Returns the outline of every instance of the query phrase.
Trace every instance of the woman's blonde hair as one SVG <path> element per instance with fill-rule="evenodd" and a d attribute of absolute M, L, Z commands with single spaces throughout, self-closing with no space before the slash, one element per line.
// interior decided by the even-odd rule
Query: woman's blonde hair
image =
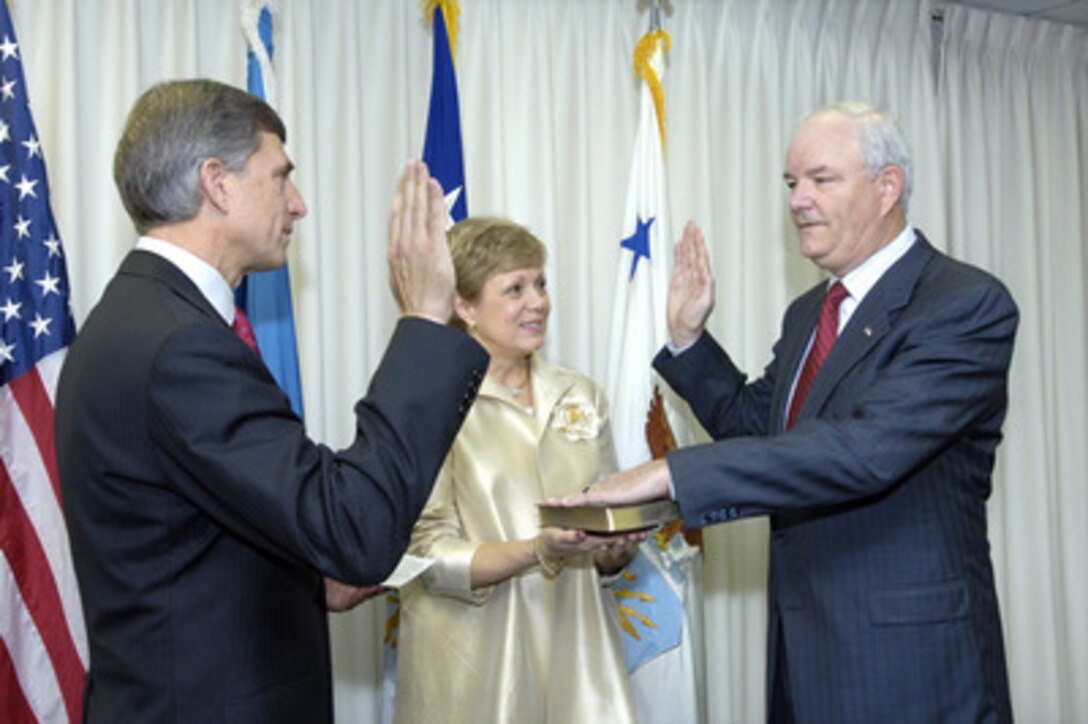
<path fill-rule="evenodd" d="M 457 294 L 468 303 L 477 301 L 487 280 L 495 274 L 521 268 L 536 268 L 544 266 L 548 254 L 542 242 L 524 227 L 502 217 L 468 217 L 448 229 L 448 240 L 456 278 Z M 464 329 L 460 316 L 455 315 L 450 323 Z"/>

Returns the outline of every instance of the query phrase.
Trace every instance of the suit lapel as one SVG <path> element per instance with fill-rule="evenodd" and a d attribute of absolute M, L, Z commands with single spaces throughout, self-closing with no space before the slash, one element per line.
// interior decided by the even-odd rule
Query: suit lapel
<path fill-rule="evenodd" d="M 907 253 L 887 270 L 861 302 L 831 349 L 808 393 L 798 417 L 799 420 L 816 415 L 850 369 L 867 355 L 889 330 L 893 314 L 907 305 L 912 297 L 923 269 L 935 252 L 924 236 L 916 230 L 917 240 Z M 807 333 L 802 342 L 802 348 L 815 321 L 805 328 Z M 797 360 L 788 368 L 795 372 L 801 361 Z"/>
<path fill-rule="evenodd" d="M 827 282 L 821 282 L 802 295 L 796 302 L 796 315 L 800 320 L 800 324 L 787 323 L 782 341 L 781 357 L 783 374 L 775 386 L 771 409 L 775 418 L 771 420 L 771 430 L 783 431 L 786 423 L 786 408 L 792 383 L 804 358 L 808 342 L 816 325 L 820 308 L 827 289 Z"/>

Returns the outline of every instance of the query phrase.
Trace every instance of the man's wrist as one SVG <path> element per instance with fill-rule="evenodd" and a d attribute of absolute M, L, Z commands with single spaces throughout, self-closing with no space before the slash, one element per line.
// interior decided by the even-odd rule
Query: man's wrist
<path fill-rule="evenodd" d="M 669 498 L 675 500 L 675 489 L 667 456 L 661 459 L 661 463 L 660 470 L 665 480 L 665 489 L 667 492 Z"/>
<path fill-rule="evenodd" d="M 666 347 L 673 356 L 678 356 L 695 345 L 701 335 L 701 330 L 699 333 L 691 336 L 682 337 L 682 336 L 671 335 L 669 339 L 666 343 Z"/>

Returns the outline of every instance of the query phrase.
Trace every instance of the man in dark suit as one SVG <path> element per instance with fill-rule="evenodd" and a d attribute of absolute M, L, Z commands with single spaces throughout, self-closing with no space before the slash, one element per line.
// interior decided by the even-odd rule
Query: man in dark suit
<path fill-rule="evenodd" d="M 998 279 L 940 253 L 905 220 L 912 174 L 909 152 L 892 118 L 865 105 L 844 104 L 819 110 L 798 125 L 787 152 L 784 176 L 802 253 L 832 277 L 790 304 L 769 366 L 751 383 L 704 329 L 715 291 L 700 230 L 690 223 L 676 251 L 677 262 L 667 304 L 671 344 L 655 358 L 655 367 L 687 402 L 715 442 L 672 452 L 667 458 L 606 478 L 585 494 L 563 502 L 634 502 L 672 494 L 689 526 L 699 527 L 743 517 L 770 515 L 768 720 L 827 722 L 1003 722 L 1011 719 L 1001 626 L 989 552 L 985 507 L 1007 402 L 1007 377 L 1019 312 Z M 808 357 L 827 359 L 803 374 Z"/>
<path fill-rule="evenodd" d="M 70 348 L 60 379 L 56 404 L 56 440 L 62 492 L 90 642 L 90 668 L 83 696 L 86 722 L 331 722 L 332 704 L 324 576 L 356 587 L 377 584 L 393 570 L 488 365 L 486 353 L 468 335 L 445 325 L 452 312 L 454 280 L 446 243 L 443 192 L 420 162 L 409 163 L 397 189 L 389 228 L 390 280 L 403 314 L 365 397 L 355 405 L 357 435 L 353 444 L 338 452 L 312 442 L 264 364 L 233 330 L 232 289 L 246 273 L 283 265 L 293 224 L 307 212 L 284 149 L 285 129 L 275 111 L 254 96 L 211 80 L 160 83 L 143 95 L 131 112 L 116 152 L 114 174 L 123 202 L 141 235 Z"/>

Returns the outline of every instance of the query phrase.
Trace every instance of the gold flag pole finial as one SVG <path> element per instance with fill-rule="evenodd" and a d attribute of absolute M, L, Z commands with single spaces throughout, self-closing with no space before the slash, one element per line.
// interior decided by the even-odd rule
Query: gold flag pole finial
<path fill-rule="evenodd" d="M 634 73 L 647 83 L 654 102 L 663 152 L 666 146 L 664 95 L 660 77 L 652 62 L 654 56 L 658 51 L 667 52 L 671 49 L 671 36 L 660 27 L 660 9 L 656 2 L 651 10 L 651 28 L 637 43 L 634 52 Z"/>
<path fill-rule="evenodd" d="M 451 58 L 456 62 L 456 55 L 458 27 L 458 19 L 460 11 L 458 0 L 421 0 L 421 6 L 427 20 L 433 23 L 434 14 L 436 9 L 441 8 L 446 25 L 450 48 Z"/>

